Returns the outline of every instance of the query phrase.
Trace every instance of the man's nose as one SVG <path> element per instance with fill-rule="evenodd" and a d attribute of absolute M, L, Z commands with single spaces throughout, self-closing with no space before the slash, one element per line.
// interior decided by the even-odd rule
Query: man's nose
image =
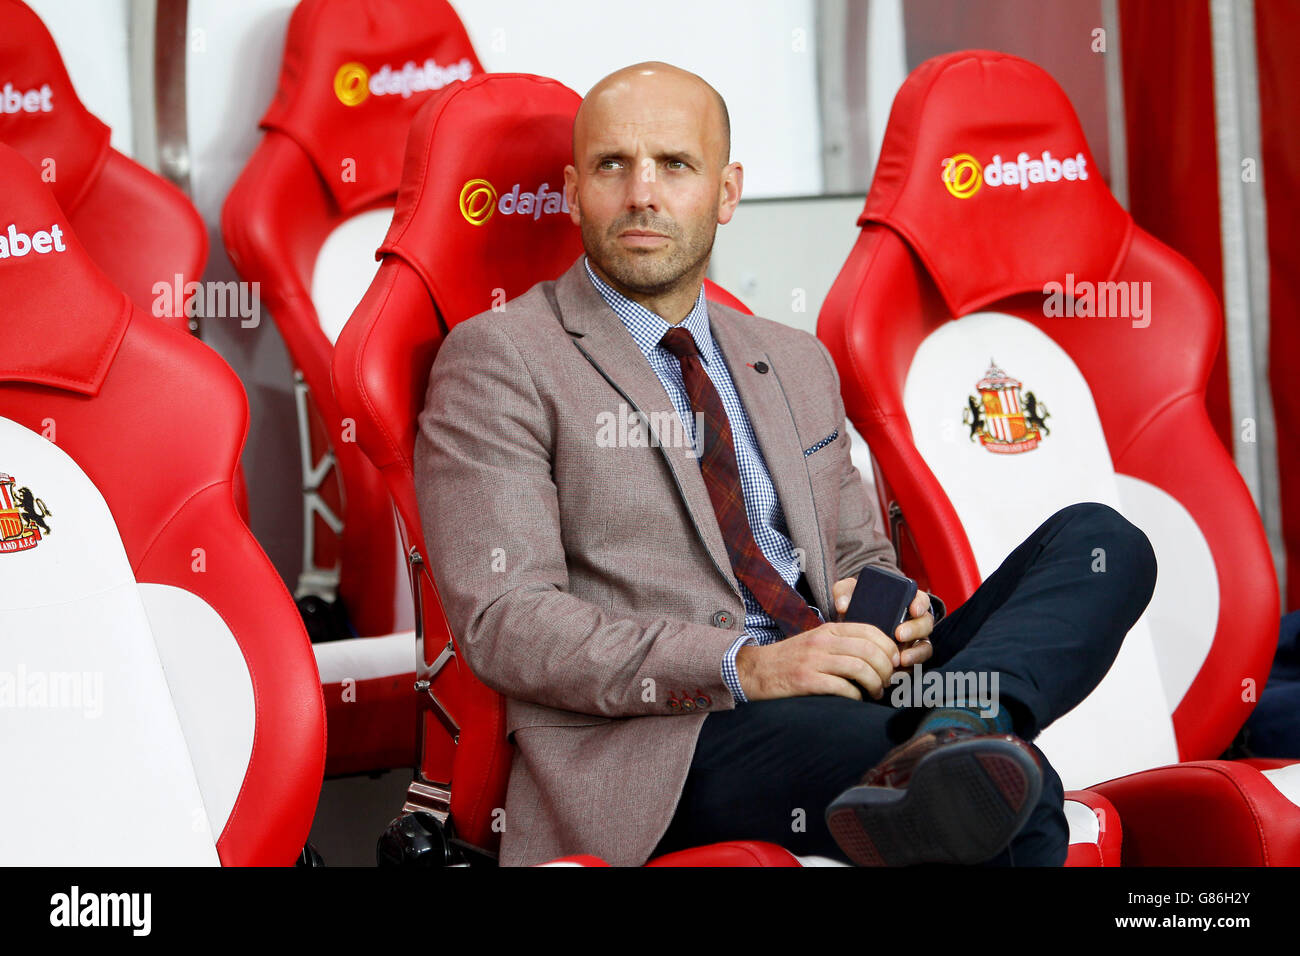
<path fill-rule="evenodd" d="M 652 160 L 647 159 L 638 162 L 634 168 L 629 182 L 627 203 L 629 210 L 658 209 L 659 205 L 657 175 L 657 171 Z"/>

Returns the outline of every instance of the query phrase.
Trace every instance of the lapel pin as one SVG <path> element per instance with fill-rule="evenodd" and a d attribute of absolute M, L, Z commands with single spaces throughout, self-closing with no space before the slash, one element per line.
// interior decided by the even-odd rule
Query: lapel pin
<path fill-rule="evenodd" d="M 745 363 L 750 367 L 754 369 L 761 374 L 765 374 L 768 370 L 768 365 L 762 361 L 755 363 Z"/>

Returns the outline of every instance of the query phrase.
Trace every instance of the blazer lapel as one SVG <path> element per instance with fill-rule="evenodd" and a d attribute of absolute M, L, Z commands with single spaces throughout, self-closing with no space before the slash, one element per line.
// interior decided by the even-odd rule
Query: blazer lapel
<path fill-rule="evenodd" d="M 718 304 L 709 303 L 710 326 L 754 431 L 785 514 L 789 535 L 795 546 L 803 550 L 808 581 L 819 608 L 831 607 L 824 549 L 813 503 L 811 483 L 788 401 L 772 357 L 753 343 L 741 326 L 747 317 Z M 625 326 L 591 284 L 581 257 L 556 281 L 555 291 L 561 322 L 590 362 L 632 406 L 653 421 L 677 414 L 669 396 Z M 673 474 L 678 490 L 700 538 L 721 574 L 740 598 L 740 591 L 697 458 L 690 448 L 657 443 Z M 763 375 L 750 366 L 765 361 L 771 371 Z"/>

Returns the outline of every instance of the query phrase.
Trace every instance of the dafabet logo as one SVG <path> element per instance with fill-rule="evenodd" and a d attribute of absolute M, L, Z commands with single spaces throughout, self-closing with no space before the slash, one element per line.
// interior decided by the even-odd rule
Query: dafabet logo
<path fill-rule="evenodd" d="M 1081 151 L 1072 157 L 1058 159 L 1045 149 L 1039 158 L 1031 158 L 1029 153 L 1020 151 L 1014 161 L 1004 161 L 1000 154 L 995 154 L 983 165 L 970 153 L 960 153 L 944 158 L 941 163 L 941 180 L 950 194 L 958 199 L 966 199 L 975 195 L 985 185 L 991 188 L 1016 185 L 1022 192 L 1035 184 L 1088 180 L 1087 159 Z"/>
<path fill-rule="evenodd" d="M 14 87 L 12 83 L 6 82 L 0 90 L 0 114 L 7 114 L 49 112 L 53 111 L 52 98 L 52 89 L 49 84 L 44 84 L 39 87 L 26 90 Z"/>
<path fill-rule="evenodd" d="M 362 63 L 354 61 L 343 64 L 336 72 L 333 82 L 334 93 L 341 103 L 350 107 L 358 106 L 370 96 L 399 95 L 406 99 L 415 93 L 437 90 L 455 81 L 469 79 L 473 72 L 473 63 L 466 57 L 449 66 L 441 66 L 432 59 L 426 59 L 421 66 L 410 60 L 397 70 L 386 64 L 373 73 Z"/>
<path fill-rule="evenodd" d="M 459 198 L 459 208 L 466 221 L 473 225 L 482 225 L 498 210 L 504 215 L 519 215 L 538 220 L 543 213 L 550 214 L 569 213 L 569 207 L 562 191 L 548 191 L 549 183 L 543 182 L 535 192 L 521 192 L 519 183 L 514 184 L 509 192 L 501 195 L 490 182 L 484 179 L 471 179 L 463 185 Z"/>
<path fill-rule="evenodd" d="M 15 224 L 10 224 L 5 232 L 0 232 L 0 259 L 20 258 L 32 253 L 43 255 L 67 251 L 63 238 L 63 232 L 56 222 L 46 230 L 39 230 L 30 234 L 18 231 Z"/>
<path fill-rule="evenodd" d="M 350 62 L 342 65 L 336 73 L 334 80 L 334 91 L 337 98 L 346 106 L 357 106 L 369 96 L 369 72 L 364 65 L 356 62 Z"/>

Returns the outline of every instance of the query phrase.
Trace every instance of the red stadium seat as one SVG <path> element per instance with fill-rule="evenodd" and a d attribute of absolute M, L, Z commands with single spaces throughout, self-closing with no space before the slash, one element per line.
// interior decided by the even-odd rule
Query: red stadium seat
<path fill-rule="evenodd" d="M 159 864 L 290 865 L 307 839 L 322 780 L 326 726 L 317 673 L 304 627 L 278 575 L 236 512 L 232 484 L 248 425 L 247 399 L 235 374 L 208 346 L 144 313 L 93 263 L 53 194 L 23 157 L 0 144 L 0 228 L 6 239 L 0 262 L 0 294 L 9 317 L 0 367 L 0 700 L 0 748 L 9 785 L 0 793 L 0 839 L 7 863 L 44 865 Z"/>
<path fill-rule="evenodd" d="M 184 296 L 185 285 L 202 277 L 208 251 L 207 226 L 186 196 L 170 183 L 110 147 L 110 129 L 84 107 L 73 88 L 55 43 L 39 17 L 19 0 L 0 0 L 0 72 L 10 104 L 21 108 L 0 110 L 0 140 L 17 150 L 39 169 L 90 257 L 144 312 L 157 315 L 176 328 L 189 329 Z M 179 304 L 173 291 L 178 287 L 183 292 Z"/>
<path fill-rule="evenodd" d="M 352 629 L 364 639 L 392 634 L 397 624 L 395 595 L 407 600 L 406 575 L 389 497 L 378 472 L 360 452 L 330 390 L 330 363 L 336 335 L 374 272 L 373 254 L 396 198 L 406 134 L 412 116 L 434 91 L 482 70 L 462 24 L 446 0 L 304 0 L 291 16 L 278 89 L 260 125 L 264 135 L 223 205 L 222 231 L 231 260 L 242 279 L 260 283 L 261 297 L 281 333 L 299 375 L 298 404 L 304 496 L 304 568 L 295 597 L 340 602 Z M 332 774 L 412 765 L 415 723 L 410 646 L 415 637 L 357 645 L 342 641 L 316 645 L 326 689 L 331 741 L 328 770 Z"/>
<path fill-rule="evenodd" d="M 1147 532 L 1160 564 L 1155 594 L 1102 684 L 1087 700 L 1046 730 L 1038 741 L 1070 788 L 1088 785 L 1110 800 L 1123 820 L 1126 864 L 1300 864 L 1300 769 L 1215 761 L 1249 714 L 1268 673 L 1279 620 L 1275 572 L 1257 509 L 1207 417 L 1203 391 L 1223 328 L 1220 308 L 1205 281 L 1183 258 L 1138 228 L 1102 182 L 1068 98 L 1043 70 L 1014 56 L 974 50 L 936 57 L 914 71 L 896 97 L 857 242 L 821 310 L 817 332 L 837 361 L 847 412 L 875 453 L 882 505 L 891 514 L 903 565 L 952 606 L 961 603 L 1023 538 L 1055 510 L 1082 499 L 1110 504 Z"/>
<path fill-rule="evenodd" d="M 425 105 L 412 123 L 397 210 L 382 248 L 380 270 L 337 342 L 334 357 L 334 389 L 342 413 L 357 420 L 357 443 L 384 476 L 400 517 L 404 541 L 419 570 L 417 602 L 424 649 L 419 661 L 425 757 L 410 789 L 405 810 L 430 810 L 446 827 L 449 834 L 482 851 L 495 852 L 499 836 L 493 826 L 493 809 L 503 806 L 513 749 L 505 734 L 505 700 L 476 679 L 460 659 L 425 562 L 412 462 L 417 425 L 433 360 L 446 329 L 561 273 L 582 252 L 581 234 L 561 205 L 563 169 L 571 156 L 571 128 L 581 98 L 554 80 L 523 74 L 492 74 L 477 77 Z M 715 851 L 691 850 L 681 860 L 789 864 L 790 855 L 776 846 L 747 851 L 725 843 Z M 439 775 L 448 730 L 457 740 L 451 777 Z M 708 297 L 736 301 L 709 282 Z M 527 195 L 533 215 L 513 212 Z"/>

